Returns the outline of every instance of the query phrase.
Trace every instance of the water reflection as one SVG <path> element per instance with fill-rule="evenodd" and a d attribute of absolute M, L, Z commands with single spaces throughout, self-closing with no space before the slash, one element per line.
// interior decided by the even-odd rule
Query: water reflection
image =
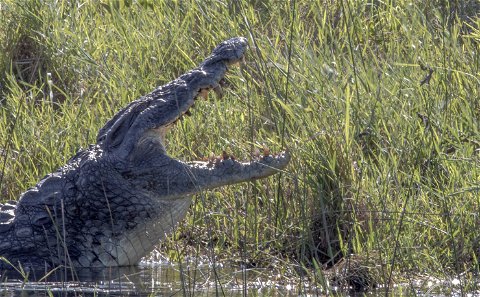
<path fill-rule="evenodd" d="M 375 290 L 360 293 L 350 291 L 346 292 L 333 287 L 325 291 L 304 279 L 292 280 L 291 284 L 285 283 L 285 279 L 279 278 L 269 269 L 239 269 L 238 267 L 207 264 L 199 264 L 195 260 L 176 264 L 166 263 L 143 264 L 137 267 L 120 267 L 89 269 L 58 269 L 54 271 L 29 271 L 27 276 L 23 276 L 15 271 L 0 271 L 0 296 L 80 296 L 85 297 L 98 296 L 249 296 L 386 296 L 387 292 L 380 287 Z M 462 295 L 462 291 L 452 283 L 439 282 L 432 285 L 427 285 L 423 282 L 419 283 L 413 282 L 407 284 L 399 285 L 388 291 L 388 296 L 433 296 Z M 444 294 L 447 290 L 450 294 Z"/>
<path fill-rule="evenodd" d="M 28 271 L 28 281 L 22 275 L 15 271 L 5 271 L 1 272 L 0 296 L 150 296 L 211 296 L 217 293 L 222 296 L 241 296 L 246 293 L 252 296 L 286 296 L 291 294 L 299 296 L 287 287 L 281 287 L 272 283 L 261 281 L 257 272 L 253 271 L 237 270 L 230 268 L 213 267 L 209 265 L 201 266 L 191 269 L 187 265 L 159 264 L 136 267 L 118 267 L 98 269 L 58 269 L 54 271 Z"/>

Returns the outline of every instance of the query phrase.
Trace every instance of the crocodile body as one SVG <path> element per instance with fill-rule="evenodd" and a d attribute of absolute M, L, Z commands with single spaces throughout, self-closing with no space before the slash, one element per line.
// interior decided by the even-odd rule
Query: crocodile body
<path fill-rule="evenodd" d="M 98 133 L 97 143 L 77 153 L 62 167 L 42 179 L 37 185 L 23 193 L 17 202 L 10 202 L 0 205 L 0 255 L 14 265 L 52 267 L 61 265 L 77 267 L 95 267 L 135 265 L 144 256 L 151 252 L 160 239 L 185 217 L 191 203 L 191 196 L 204 190 L 265 177 L 276 173 L 288 164 L 290 157 L 288 153 L 262 156 L 253 161 L 241 163 L 231 158 L 224 158 L 213 161 L 188 163 L 173 159 L 167 155 L 164 145 L 165 132 L 185 114 L 198 98 L 204 97 L 210 89 L 220 93 L 223 76 L 229 67 L 242 61 L 247 45 L 246 38 L 238 37 L 223 42 L 213 50 L 212 54 L 197 67 L 169 83 L 132 102 L 114 116 Z M 4 267 L 10 265 L 0 261 Z"/>

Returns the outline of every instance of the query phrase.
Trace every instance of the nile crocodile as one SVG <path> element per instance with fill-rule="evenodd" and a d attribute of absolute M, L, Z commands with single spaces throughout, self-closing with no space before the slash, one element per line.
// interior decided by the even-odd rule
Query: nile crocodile
<path fill-rule="evenodd" d="M 184 218 L 192 200 L 191 196 L 204 190 L 261 178 L 269 176 L 286 167 L 291 157 L 286 151 L 277 155 L 266 154 L 249 162 L 241 163 L 227 156 L 213 161 L 185 163 L 167 156 L 164 144 L 166 131 L 187 113 L 198 98 L 205 97 L 210 90 L 220 93 L 225 73 L 229 67 L 242 62 L 247 45 L 246 38 L 238 37 L 223 42 L 196 68 L 182 75 L 171 82 L 132 102 L 120 111 L 100 129 L 95 144 L 73 156 L 63 167 L 46 176 L 33 187 L 23 193 L 17 202 L 8 202 L 0 206 L 0 255 L 14 265 L 49 267 L 63 265 L 77 267 L 95 267 L 135 265 L 144 256 L 151 252 L 162 237 L 173 229 L 176 223 Z"/>

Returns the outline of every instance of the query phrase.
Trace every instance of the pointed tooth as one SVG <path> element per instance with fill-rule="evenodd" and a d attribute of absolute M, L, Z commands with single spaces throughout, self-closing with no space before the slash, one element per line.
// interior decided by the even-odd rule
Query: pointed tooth
<path fill-rule="evenodd" d="M 217 86 L 213 88 L 213 90 L 215 93 L 218 99 L 221 99 L 222 98 L 224 94 L 222 86 L 220 84 L 218 85 Z"/>
<path fill-rule="evenodd" d="M 212 152 L 211 151 L 208 158 L 210 162 L 213 162 L 215 159 L 216 158 L 214 153 Z"/>
<path fill-rule="evenodd" d="M 263 154 L 265 157 L 270 155 L 270 150 L 265 144 L 263 147 Z"/>
<path fill-rule="evenodd" d="M 230 65 L 233 66 L 237 67 L 245 63 L 245 58 L 243 55 L 242 57 L 238 59 L 231 62 Z"/>
<path fill-rule="evenodd" d="M 206 100 L 208 97 L 209 89 L 201 89 L 197 97 L 200 96 L 204 99 Z"/>
<path fill-rule="evenodd" d="M 223 79 L 220 79 L 219 83 L 218 83 L 222 88 L 226 86 L 227 86 L 227 80 L 225 78 L 221 78 Z"/>

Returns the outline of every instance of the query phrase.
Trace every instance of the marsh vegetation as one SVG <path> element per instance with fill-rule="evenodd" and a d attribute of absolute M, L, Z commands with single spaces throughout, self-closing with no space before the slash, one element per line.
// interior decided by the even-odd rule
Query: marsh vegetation
<path fill-rule="evenodd" d="M 195 265 L 195 259 L 206 257 L 213 263 L 228 261 L 245 269 L 268 269 L 282 281 L 294 282 L 300 291 L 307 282 L 328 291 L 331 285 L 361 289 L 383 286 L 388 289 L 395 283 L 412 283 L 429 277 L 458 279 L 458 292 L 478 291 L 480 241 L 480 4 L 476 1 L 239 1 L 85 1 L 1 1 L 0 10 L 0 196 L 4 201 L 17 199 L 20 193 L 66 162 L 80 148 L 94 142 L 98 129 L 124 105 L 195 66 L 221 41 L 234 36 L 246 36 L 251 46 L 244 67 L 233 71 L 224 98 L 206 101 L 168 135 L 168 154 L 185 161 L 202 159 L 225 150 L 239 159 L 249 159 L 258 150 L 279 151 L 287 147 L 293 156 L 287 171 L 273 178 L 198 194 L 188 216 L 148 260 L 168 259 L 173 262 Z"/>

